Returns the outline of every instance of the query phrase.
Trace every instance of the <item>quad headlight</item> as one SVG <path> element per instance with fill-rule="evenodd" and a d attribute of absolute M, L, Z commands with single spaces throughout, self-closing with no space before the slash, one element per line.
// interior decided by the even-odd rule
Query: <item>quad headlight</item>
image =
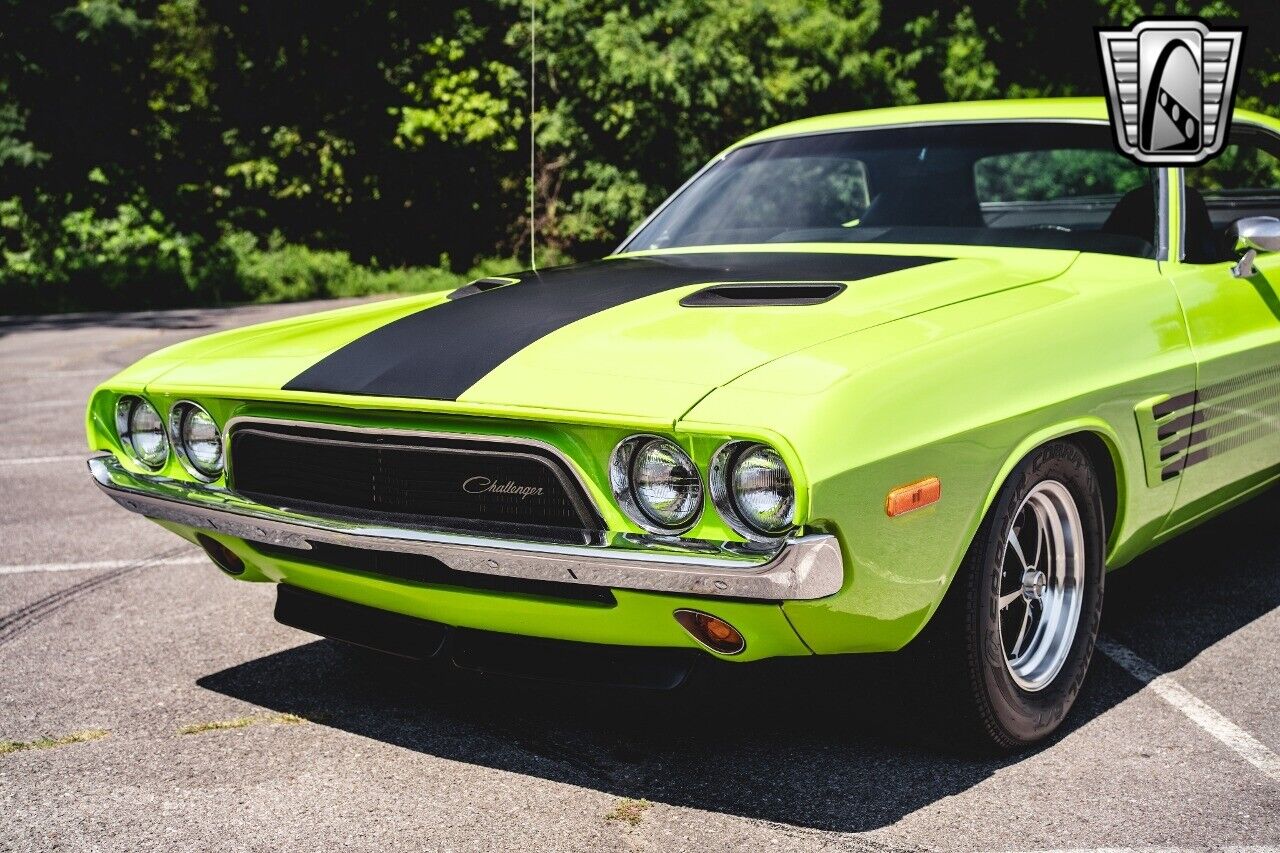
<path fill-rule="evenodd" d="M 179 458 L 190 474 L 200 479 L 212 480 L 221 475 L 224 465 L 222 440 L 217 423 L 201 406 L 188 401 L 183 401 L 174 405 L 170 412 L 169 427 L 171 439 Z"/>
<path fill-rule="evenodd" d="M 795 524 L 796 490 L 792 476 L 781 456 L 772 448 L 758 443 L 735 441 L 723 445 L 712 458 L 709 477 L 713 502 L 727 523 L 737 532 L 751 540 L 773 539 L 787 533 Z"/>
<path fill-rule="evenodd" d="M 703 500 L 702 484 L 698 468 L 681 448 L 669 440 L 651 435 L 640 435 L 627 438 L 614 449 L 610 466 L 610 481 L 615 498 L 628 517 L 643 529 L 657 534 L 677 534 L 689 530 L 696 522 L 701 512 Z"/>
<path fill-rule="evenodd" d="M 154 470 L 162 467 L 169 455 L 163 419 L 155 407 L 143 398 L 134 396 L 124 396 L 117 401 L 115 417 L 117 434 L 123 447 L 141 464 Z"/>

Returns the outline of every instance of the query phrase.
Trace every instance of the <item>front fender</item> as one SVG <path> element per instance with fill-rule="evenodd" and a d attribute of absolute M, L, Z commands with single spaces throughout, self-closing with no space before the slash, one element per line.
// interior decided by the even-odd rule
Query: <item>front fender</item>
<path fill-rule="evenodd" d="M 685 420 L 709 428 L 767 414 L 770 427 L 786 438 L 804 464 L 810 492 L 809 527 L 838 535 L 845 553 L 846 577 L 841 592 L 823 600 L 785 605 L 785 611 L 805 641 L 818 653 L 896 650 L 911 640 L 938 607 L 981 521 L 1009 473 L 1036 445 L 1080 431 L 1098 436 L 1111 455 L 1117 474 L 1117 513 L 1109 550 L 1115 564 L 1148 547 L 1175 500 L 1177 483 L 1145 484 L 1134 407 L 1155 395 L 1180 393 L 1194 387 L 1195 369 L 1176 297 L 1150 260 L 1085 257 L 1067 276 L 944 308 L 849 335 L 766 365 L 707 397 Z M 893 519 L 885 514 L 885 498 L 893 488 L 930 476 L 941 479 L 943 497 L 936 503 Z"/>

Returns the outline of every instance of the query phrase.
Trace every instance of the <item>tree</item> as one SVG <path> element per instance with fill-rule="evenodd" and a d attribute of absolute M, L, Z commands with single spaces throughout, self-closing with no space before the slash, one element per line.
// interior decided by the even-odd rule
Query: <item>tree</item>
<path fill-rule="evenodd" d="M 311 291 L 263 286 L 265 270 L 359 264 L 377 268 L 443 263 L 464 270 L 476 259 L 527 251 L 530 184 L 530 0 L 245 3 L 240 0 L 63 0 L 62 4 L 0 0 L 0 293 L 6 304 L 47 305 L 165 304 Z M 1192 15 L 1250 25 L 1239 104 L 1274 111 L 1280 104 L 1280 55 L 1265 34 L 1280 28 L 1280 4 L 1249 0 L 1188 1 L 908 0 L 537 0 L 535 224 L 543 257 L 607 252 L 659 201 L 727 144 L 763 127 L 809 115 L 923 101 L 1102 93 L 1092 30 L 1098 24 L 1128 24 L 1143 13 Z"/>

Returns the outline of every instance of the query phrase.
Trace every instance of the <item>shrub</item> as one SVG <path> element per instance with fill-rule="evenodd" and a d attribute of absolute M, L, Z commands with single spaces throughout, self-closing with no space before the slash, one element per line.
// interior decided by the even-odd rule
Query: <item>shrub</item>
<path fill-rule="evenodd" d="M 91 209 L 75 210 L 61 220 L 62 239 L 53 252 L 56 275 L 65 281 L 64 300 L 90 307 L 155 307 L 189 302 L 188 295 L 198 287 L 194 276 L 193 251 L 199 241 L 173 230 L 158 211 L 145 212 L 133 204 L 120 204 L 111 215 L 99 216 Z"/>
<path fill-rule="evenodd" d="M 0 275 L 0 312 L 169 307 L 217 300 L 220 294 L 212 290 L 228 285 L 226 271 L 217 265 L 217 252 L 210 253 L 201 237 L 181 233 L 157 211 L 137 202 L 122 203 L 106 211 L 82 206 L 59 214 L 45 198 L 38 201 L 35 212 L 26 208 L 18 197 L 0 201 L 0 248 L 4 249 Z"/>
<path fill-rule="evenodd" d="M 58 217 L 31 215 L 16 198 L 0 201 L 0 314 L 60 310 L 140 309 L 237 302 L 277 302 L 390 293 L 416 293 L 452 289 L 474 279 L 522 268 L 519 260 L 491 258 L 482 260 L 465 274 L 454 272 L 447 256 L 442 256 L 437 266 L 388 268 L 358 264 L 346 251 L 319 249 L 286 242 L 277 234 L 262 243 L 250 232 L 231 231 L 214 240 L 180 232 L 158 211 L 139 201 L 121 204 L 104 214 L 91 207 L 77 208 Z"/>
<path fill-rule="evenodd" d="M 254 302 L 299 301 L 327 296 L 336 291 L 349 292 L 359 289 L 368 271 L 353 263 L 346 252 L 314 250 L 300 245 L 274 245 L 262 251 L 254 247 L 244 250 L 243 241 L 231 240 L 237 259 L 237 275 L 243 296 Z"/>
<path fill-rule="evenodd" d="M 259 248 L 253 235 L 241 232 L 226 235 L 221 243 L 236 260 L 236 275 L 243 298 L 258 302 L 274 302 L 336 297 L 348 297 L 400 292 L 406 293 L 427 292 L 456 288 L 477 277 L 492 274 L 489 268 L 511 271 L 516 262 L 486 261 L 473 274 L 463 275 L 450 270 L 448 257 L 442 257 L 439 266 L 383 269 L 356 264 L 347 252 L 313 249 L 302 245 L 285 243 L 277 236 L 269 240 L 265 248 Z"/>

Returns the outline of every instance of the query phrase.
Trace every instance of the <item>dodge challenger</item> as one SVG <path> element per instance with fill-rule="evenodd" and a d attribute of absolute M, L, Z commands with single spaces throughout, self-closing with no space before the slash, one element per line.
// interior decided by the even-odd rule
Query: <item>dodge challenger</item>
<path fill-rule="evenodd" d="M 938 706 L 980 741 L 1011 750 L 1047 737 L 1070 711 L 1094 652 L 1108 571 L 1265 488 L 1280 471 L 1280 121 L 1236 110 L 1225 153 L 1197 169 L 1143 167 L 1116 152 L 1101 99 L 1054 99 L 895 108 L 808 119 L 761 132 L 724 150 L 660 206 L 606 259 L 479 280 L 452 292 L 410 296 L 223 332 L 180 343 L 138 361 L 95 390 L 86 409 L 91 477 L 114 502 L 199 545 L 228 576 L 277 585 L 276 619 L 316 634 L 408 657 L 641 686 L 676 686 L 693 663 L 927 649 Z"/>

